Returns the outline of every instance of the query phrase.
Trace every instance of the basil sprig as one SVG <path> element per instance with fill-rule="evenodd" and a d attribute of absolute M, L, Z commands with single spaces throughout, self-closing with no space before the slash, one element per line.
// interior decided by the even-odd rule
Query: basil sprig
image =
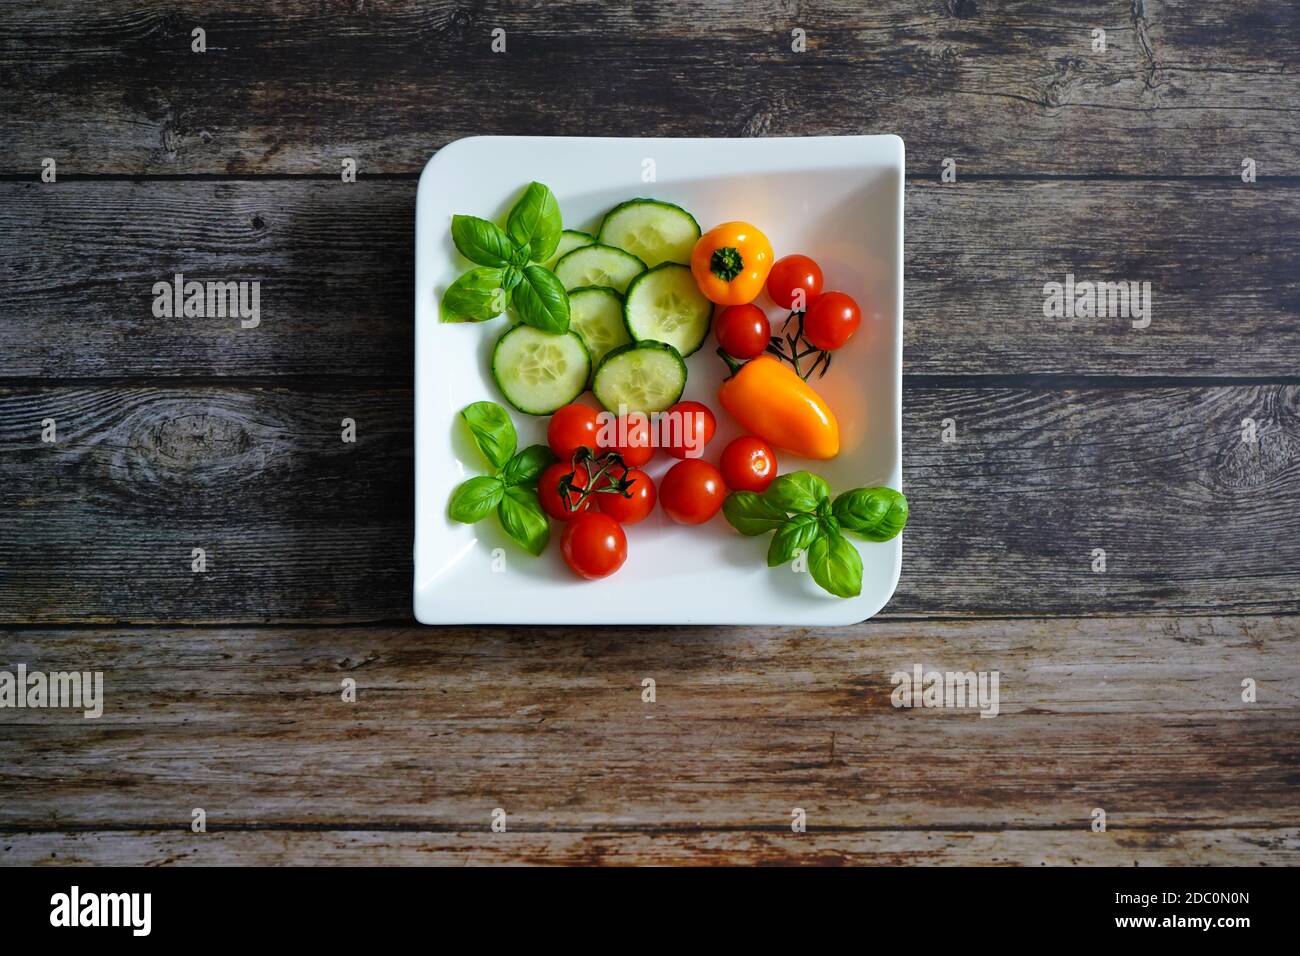
<path fill-rule="evenodd" d="M 861 594 L 862 570 L 861 554 L 843 532 L 849 532 L 875 542 L 887 541 L 901 532 L 908 518 L 907 499 L 897 490 L 885 487 L 853 489 L 831 499 L 829 486 L 823 478 L 802 470 L 777 477 L 762 494 L 741 491 L 730 494 L 724 502 L 723 513 L 729 523 L 744 535 L 754 536 L 775 530 L 767 555 L 768 567 L 778 567 L 805 553 L 809 571 L 817 585 L 837 597 L 853 597 Z"/>
<path fill-rule="evenodd" d="M 479 401 L 468 406 L 460 413 L 477 447 L 494 470 L 494 474 L 472 477 L 455 488 L 449 502 L 449 516 L 456 521 L 469 524 L 478 522 L 495 510 L 501 526 L 514 541 L 534 556 L 540 555 L 549 542 L 549 523 L 538 499 L 536 483 L 542 471 L 557 459 L 545 445 L 532 445 L 516 452 L 517 434 L 508 414 L 501 406 L 489 401 Z"/>
<path fill-rule="evenodd" d="M 568 331 L 570 317 L 569 296 L 553 272 L 539 264 L 553 256 L 561 235 L 562 221 L 557 201 L 547 186 L 533 181 L 508 213 L 506 229 L 488 220 L 459 214 L 452 217 L 451 235 L 458 252 L 477 266 L 461 275 L 443 294 L 441 305 L 442 321 L 484 321 L 512 308 L 522 322 L 546 332 L 561 333 Z"/>

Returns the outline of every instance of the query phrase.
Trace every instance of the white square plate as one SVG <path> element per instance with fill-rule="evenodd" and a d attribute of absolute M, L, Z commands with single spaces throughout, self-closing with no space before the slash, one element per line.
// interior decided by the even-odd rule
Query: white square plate
<path fill-rule="evenodd" d="M 507 210 L 530 180 L 546 183 L 558 198 L 565 227 L 595 233 L 604 212 L 622 200 L 644 196 L 680 204 L 706 229 L 727 220 L 749 220 L 767 233 L 777 256 L 798 252 L 812 256 L 824 270 L 827 288 L 845 291 L 862 306 L 864 324 L 815 386 L 833 408 L 841 426 L 842 452 L 829 462 L 808 462 L 778 453 L 781 473 L 806 468 L 826 477 L 833 492 L 878 485 L 901 488 L 902 273 L 904 145 L 896 135 L 846 137 L 713 139 L 474 137 L 455 142 L 435 154 L 422 173 L 416 202 L 416 479 L 414 614 L 422 623 L 565 623 L 839 625 L 862 621 L 881 609 L 895 590 L 901 567 L 901 538 L 879 544 L 853 539 L 863 556 L 864 573 L 861 596 L 842 600 L 822 592 L 807 573 L 765 566 L 769 535 L 748 538 L 735 533 L 720 514 L 703 526 L 677 526 L 658 509 L 628 531 L 628 559 L 620 572 L 597 582 L 582 581 L 570 573 L 559 554 L 557 527 L 546 553 L 533 559 L 506 538 L 493 516 L 471 527 L 450 521 L 446 506 L 456 484 L 487 469 L 457 415 L 465 405 L 484 398 L 506 405 L 487 371 L 491 347 L 511 322 L 440 324 L 438 304 L 444 289 L 469 265 L 459 258 L 449 236 L 453 212 L 504 221 Z M 725 369 L 711 337 L 689 360 L 685 398 L 704 401 L 718 416 L 718 432 L 704 454 L 712 462 L 738 430 L 716 400 Z M 509 409 L 523 446 L 545 441 L 545 421 Z M 672 460 L 659 453 L 647 469 L 657 482 Z M 777 326 L 786 317 L 762 294 L 757 301 Z"/>

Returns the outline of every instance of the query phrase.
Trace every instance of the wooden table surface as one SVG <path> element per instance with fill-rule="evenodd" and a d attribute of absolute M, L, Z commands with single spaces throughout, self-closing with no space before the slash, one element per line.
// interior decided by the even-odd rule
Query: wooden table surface
<path fill-rule="evenodd" d="M 1273 2 L 846 2 L 470 3 L 352 0 L 10 0 L 0 25 L 0 668 L 103 670 L 107 705 L 97 721 L 66 710 L 0 710 L 0 861 L 167 863 L 1300 863 L 1300 6 Z M 746 136 L 896 132 L 907 142 L 904 486 L 913 505 L 898 593 L 877 619 L 844 629 L 418 627 L 411 621 L 413 212 L 418 172 L 436 149 L 473 133 Z M 262 281 L 262 324 L 152 317 L 152 285 L 179 272 L 191 278 Z M 1001 714 L 892 708 L 890 673 L 913 668 L 1000 672 Z M 1044 318 L 1043 285 L 1065 277 L 1151 282 L 1153 320 Z M 343 417 L 356 419 L 356 444 L 338 440 Z M 792 809 L 807 811 L 807 833 L 791 832 Z M 206 549 L 207 572 L 191 571 L 194 547 Z"/>

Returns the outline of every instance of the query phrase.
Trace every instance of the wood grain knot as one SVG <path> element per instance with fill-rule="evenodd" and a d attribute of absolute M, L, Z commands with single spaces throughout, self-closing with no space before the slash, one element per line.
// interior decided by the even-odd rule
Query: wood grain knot
<path fill-rule="evenodd" d="M 249 454 L 254 442 L 241 422 L 223 413 L 219 407 L 152 422 L 132 443 L 133 450 L 168 471 L 185 473 L 207 468 L 218 462 L 228 465 Z"/>

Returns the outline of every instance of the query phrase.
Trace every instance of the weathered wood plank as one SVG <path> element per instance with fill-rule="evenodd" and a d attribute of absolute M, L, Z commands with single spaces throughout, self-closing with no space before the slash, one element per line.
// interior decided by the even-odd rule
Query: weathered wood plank
<path fill-rule="evenodd" d="M 6 418 L 0 428 L 0 619 L 9 622 L 50 620 L 350 620 L 407 617 L 410 612 L 412 514 L 411 393 L 406 388 L 295 390 L 232 387 L 6 390 L 0 400 Z M 54 420 L 57 443 L 43 443 L 41 421 Z M 193 548 L 205 549 L 206 572 L 193 572 Z M 356 443 L 342 441 L 344 418 L 356 422 Z"/>
<path fill-rule="evenodd" d="M 9 250 L 0 343 L 4 376 L 73 377 L 235 375 L 393 375 L 395 384 L 409 383 L 412 363 L 414 183 L 328 183 L 256 182 L 0 184 L 0 242 Z M 154 283 L 172 283 L 177 272 L 187 280 L 259 282 L 259 325 L 244 329 L 239 318 L 154 317 Z"/>
<path fill-rule="evenodd" d="M 0 376 L 38 377 L 360 375 L 410 381 L 414 182 L 276 182 L 0 183 L 0 245 L 8 249 L 8 273 L 0 289 L 7 311 L 0 328 Z M 1300 334 L 1300 187 L 1209 183 L 978 181 L 946 185 L 914 182 L 907 190 L 905 369 L 909 374 L 1295 375 Z M 236 319 L 155 318 L 153 283 L 170 282 L 176 272 L 195 280 L 260 281 L 261 323 L 248 330 Z M 1043 285 L 1069 274 L 1091 281 L 1150 282 L 1151 326 L 1136 330 L 1129 318 L 1045 319 Z"/>
<path fill-rule="evenodd" d="M 0 865 L 122 865 L 135 866 L 200 865 L 215 866 L 284 865 L 513 866 L 673 865 L 894 866 L 935 865 L 988 866 L 1294 866 L 1300 852 L 1300 829 L 1279 828 L 1258 830 L 1112 831 L 1107 833 L 1009 830 L 993 832 L 928 831 L 807 832 L 803 834 L 762 832 L 630 833 L 443 832 L 427 833 L 386 832 L 214 831 L 201 835 L 163 831 L 0 834 Z"/>
<path fill-rule="evenodd" d="M 876 622 L 841 630 L 665 629 L 634 633 L 575 633 L 567 629 L 381 628 L 24 631 L 6 638 L 2 666 L 104 671 L 104 716 L 89 721 L 68 710 L 0 710 L 0 827 L 186 829 L 194 807 L 205 809 L 209 828 L 310 826 L 361 831 L 384 827 L 487 833 L 493 808 L 503 808 L 513 831 L 685 829 L 675 853 L 687 853 L 698 830 L 765 830 L 780 853 L 795 806 L 806 810 L 810 827 L 853 829 L 830 847 L 923 846 L 926 836 L 869 836 L 861 830 L 1010 830 L 1048 827 L 1068 832 L 1038 845 L 1038 852 L 1141 856 L 1144 848 L 1178 855 L 1181 830 L 1300 826 L 1294 792 L 1300 723 L 1300 633 L 1293 618 Z M 901 709 L 891 706 L 892 673 L 924 669 L 999 672 L 1000 714 L 985 720 L 973 709 Z M 1260 857 L 1294 854 L 1294 837 L 1260 836 Z M 1105 809 L 1108 831 L 1090 851 L 1092 810 Z M 998 852 L 996 835 L 978 852 L 1034 853 L 1029 836 Z M 412 840 L 453 849 L 456 837 L 424 834 Z M 1257 703 L 1240 699 L 1245 677 L 1257 681 Z M 356 703 L 340 700 L 343 679 L 356 680 Z M 159 843 L 193 851 L 187 832 Z M 656 680 L 656 701 L 641 698 L 646 677 Z"/>
<path fill-rule="evenodd" d="M 0 388 L 0 620 L 8 622 L 319 622 L 405 619 L 410 613 L 412 510 L 411 392 L 362 386 L 300 390 L 189 385 L 173 387 Z M 904 486 L 912 504 L 902 579 L 886 613 L 935 616 L 978 614 L 1297 613 L 1300 605 L 1300 386 L 1230 387 L 1172 389 L 913 388 L 905 394 Z M 206 548 L 208 572 L 191 572 L 192 547 Z M 342 418 L 357 421 L 358 443 L 341 442 Z M 41 442 L 42 420 L 56 421 L 58 443 Z M 1256 441 L 1243 441 L 1242 421 L 1256 421 Z M 956 442 L 943 442 L 944 420 L 953 419 Z M 1097 548 L 1106 551 L 1105 573 L 1093 571 Z M 732 533 L 720 520 L 703 533 Z"/>
<path fill-rule="evenodd" d="M 216 9 L 205 0 L 106 0 L 91 11 L 75 0 L 28 0 L 7 4 L 0 25 L 0 169 L 36 175 L 42 157 L 54 156 L 66 172 L 338 173 L 342 156 L 357 158 L 364 172 L 413 172 L 438 146 L 472 133 L 647 135 L 778 135 L 895 132 L 907 139 L 913 169 L 936 173 L 945 156 L 970 173 L 1104 173 L 1237 176 L 1244 157 L 1256 158 L 1264 175 L 1300 174 L 1296 63 L 1300 58 L 1300 14 L 1294 6 L 1256 0 L 1228 5 L 1093 0 L 1056 8 L 1034 3 L 860 3 L 838 0 L 804 8 L 770 0 L 757 4 L 668 0 L 655 4 L 576 2 L 462 4 L 395 0 L 380 7 L 309 0 L 226 0 Z M 206 29 L 207 53 L 191 53 L 193 28 Z M 490 51 L 495 28 L 506 30 L 505 52 Z M 1106 30 L 1106 52 L 1093 51 L 1093 29 Z M 806 52 L 792 52 L 794 29 L 806 34 Z"/>

